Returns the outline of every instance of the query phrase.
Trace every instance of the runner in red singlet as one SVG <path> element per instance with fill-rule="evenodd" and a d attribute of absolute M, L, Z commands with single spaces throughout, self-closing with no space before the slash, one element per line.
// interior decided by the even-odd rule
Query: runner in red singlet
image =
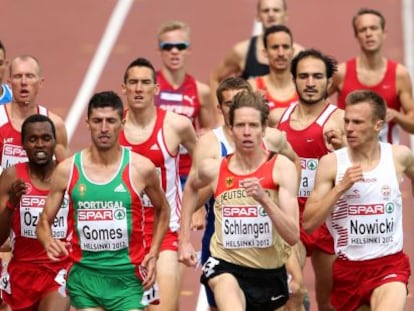
<path fill-rule="evenodd" d="M 69 310 L 69 301 L 65 294 L 65 276 L 71 260 L 66 256 L 55 262 L 50 261 L 43 247 L 36 237 L 36 225 L 44 207 L 46 198 L 50 187 L 50 178 L 56 166 L 56 162 L 53 158 L 56 144 L 56 131 L 53 123 L 47 116 L 36 114 L 27 118 L 22 125 L 21 141 L 29 161 L 25 163 L 19 163 L 4 170 L 0 178 L 0 217 L 1 223 L 0 244 L 10 235 L 12 248 L 12 258 L 2 273 L 0 284 L 4 299 L 13 310 L 36 311 L 64 311 Z M 68 199 L 64 198 L 60 212 L 56 217 L 52 226 L 52 232 L 55 238 L 65 240 L 67 236 Z"/>
<path fill-rule="evenodd" d="M 336 62 L 319 51 L 312 49 L 300 52 L 292 61 L 291 70 L 298 94 L 300 100 L 286 109 L 274 109 L 271 113 L 272 122 L 278 125 L 279 129 L 286 132 L 287 138 L 293 149 L 301 159 L 302 173 L 298 196 L 301 219 L 303 214 L 305 203 L 312 191 L 316 169 L 320 157 L 343 144 L 343 111 L 327 102 L 327 90 L 336 69 Z M 332 281 L 331 272 L 331 266 L 334 259 L 333 240 L 324 225 L 311 236 L 301 230 L 301 243 L 298 244 L 297 253 L 303 266 L 305 262 L 305 247 L 307 255 L 311 257 L 315 275 L 315 284 L 316 296 L 319 310 L 332 310 L 329 300 Z"/>
<path fill-rule="evenodd" d="M 383 45 L 385 38 L 385 18 L 381 12 L 371 9 L 360 9 L 353 18 L 353 25 L 354 33 L 360 48 L 360 55 L 339 65 L 338 70 L 334 77 L 329 93 L 338 92 L 338 107 L 344 108 L 347 95 L 354 90 L 366 89 L 374 91 L 383 97 L 387 105 L 387 111 L 386 122 L 380 134 L 381 141 L 399 144 L 399 127 L 410 133 L 414 133 L 414 103 L 412 95 L 412 83 L 407 68 L 400 64 L 386 58 L 383 54 Z"/>
<path fill-rule="evenodd" d="M 275 25 L 266 29 L 263 36 L 265 53 L 269 62 L 269 74 L 264 76 L 260 76 L 249 80 L 249 83 L 252 85 L 253 89 L 263 91 L 267 100 L 270 110 L 277 108 L 287 108 L 291 103 L 297 102 L 298 98 L 295 86 L 291 76 L 290 66 L 294 51 L 293 48 L 293 40 L 291 32 L 285 25 Z"/>
<path fill-rule="evenodd" d="M 170 216 L 169 229 L 162 243 L 157 264 L 157 282 L 159 287 L 160 305 L 149 305 L 150 310 L 174 311 L 178 310 L 178 306 L 181 278 L 181 270 L 178 261 L 178 234 L 181 211 L 181 197 L 182 193 L 178 168 L 178 157 L 180 145 L 183 145 L 192 155 L 196 140 L 195 131 L 189 118 L 170 111 L 165 111 L 155 105 L 154 98 L 158 91 L 155 69 L 147 59 L 139 58 L 129 64 L 124 75 L 123 91 L 127 105 L 124 127 L 120 134 L 120 143 L 125 146 L 129 146 L 134 151 L 151 159 L 159 172 L 163 189 L 166 194 L 171 210 Z M 145 210 L 144 237 L 149 244 L 152 237 L 154 210 L 151 203 L 148 199 L 144 204 Z"/>

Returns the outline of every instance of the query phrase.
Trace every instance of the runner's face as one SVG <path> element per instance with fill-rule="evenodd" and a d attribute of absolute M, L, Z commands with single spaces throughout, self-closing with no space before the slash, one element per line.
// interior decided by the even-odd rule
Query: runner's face
<path fill-rule="evenodd" d="M 165 67 L 169 70 L 173 71 L 181 69 L 185 66 L 186 59 L 190 52 L 190 47 L 185 48 L 180 50 L 180 49 L 174 46 L 171 50 L 163 49 L 160 45 L 159 49 L 162 62 Z M 170 31 L 161 35 L 159 39 L 160 40 L 159 44 L 164 44 L 168 43 L 172 44 L 185 43 L 189 45 L 190 41 L 189 35 L 183 30 L 180 29 L 176 30 Z"/>
<path fill-rule="evenodd" d="M 219 107 L 223 115 L 224 122 L 226 126 L 230 126 L 229 119 L 229 112 L 233 97 L 242 90 L 226 90 L 222 92 L 223 101 Z"/>
<path fill-rule="evenodd" d="M 364 14 L 360 16 L 355 20 L 356 33 L 356 37 L 360 46 L 361 50 L 365 52 L 374 52 L 378 51 L 382 48 L 383 42 L 385 38 L 385 33 L 381 26 L 381 21 L 379 17 L 373 14 Z"/>
<path fill-rule="evenodd" d="M 301 103 L 307 105 L 317 104 L 325 100 L 327 93 L 328 84 L 330 81 L 326 75 L 326 68 L 325 63 L 321 60 L 316 58 L 310 57 L 301 59 L 297 65 L 297 72 L 295 80 L 296 88 L 300 102 Z"/>
<path fill-rule="evenodd" d="M 91 134 L 92 143 L 98 150 L 102 151 L 106 151 L 111 149 L 116 146 L 117 146 L 118 142 L 119 132 L 122 126 L 122 121 L 119 114 L 117 110 L 111 107 L 107 107 L 103 108 L 96 108 L 92 109 L 90 116 L 87 120 L 87 124 L 90 130 Z"/>
<path fill-rule="evenodd" d="M 347 105 L 345 111 L 344 121 L 345 125 L 345 131 L 349 147 L 354 148 L 365 145 L 368 142 L 378 140 L 378 136 L 382 126 L 383 122 L 380 120 L 375 120 L 373 116 L 373 109 L 371 105 L 367 102 L 364 102 L 353 105 Z"/>
<path fill-rule="evenodd" d="M 261 124 L 260 120 L 261 118 L 260 111 L 251 107 L 243 107 L 235 110 L 233 122 L 232 133 L 237 150 L 244 153 L 251 153 L 255 151 L 260 150 L 261 143 L 264 136 L 264 128 Z"/>
<path fill-rule="evenodd" d="M 158 86 L 153 80 L 153 73 L 151 69 L 146 67 L 136 67 L 129 68 L 128 72 L 128 76 L 125 84 L 123 84 L 122 89 L 123 94 L 126 96 L 127 104 L 129 109 L 141 109 L 149 107 L 155 104 L 153 101 L 155 96 L 158 92 Z"/>
<path fill-rule="evenodd" d="M 270 34 L 267 38 L 267 48 L 265 51 L 267 57 L 271 68 L 276 71 L 281 71 L 290 70 L 290 63 L 293 56 L 293 48 L 291 39 L 289 35 L 285 32 L 277 32 Z"/>
<path fill-rule="evenodd" d="M 12 63 L 10 69 L 10 84 L 12 89 L 14 102 L 16 102 L 20 104 L 29 105 L 34 102 L 37 96 L 39 90 L 42 84 L 43 80 L 40 76 L 40 69 L 36 61 L 31 58 L 23 59 L 16 58 Z"/>
<path fill-rule="evenodd" d="M 287 13 L 285 9 L 283 4 L 283 0 L 260 0 L 258 9 L 257 16 L 258 21 L 262 23 L 265 30 L 271 26 L 281 24 L 285 24 L 287 17 Z"/>
<path fill-rule="evenodd" d="M 27 156 L 30 162 L 39 165 L 46 165 L 50 163 L 53 159 L 54 150 L 56 145 L 56 141 L 54 137 L 51 125 L 47 122 L 34 122 L 26 125 L 25 138 L 22 144 L 27 154 Z"/>

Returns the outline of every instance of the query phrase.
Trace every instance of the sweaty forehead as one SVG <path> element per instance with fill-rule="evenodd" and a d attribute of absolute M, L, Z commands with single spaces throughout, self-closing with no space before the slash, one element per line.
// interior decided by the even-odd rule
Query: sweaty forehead
<path fill-rule="evenodd" d="M 52 134 L 52 128 L 49 122 L 43 121 L 42 122 L 38 122 L 28 123 L 26 126 L 26 136 L 36 134 L 41 134 L 48 133 Z"/>
<path fill-rule="evenodd" d="M 312 57 L 306 57 L 299 61 L 298 65 L 297 66 L 297 73 L 306 72 L 320 72 L 325 73 L 326 71 L 325 63 L 320 59 Z"/>
<path fill-rule="evenodd" d="M 285 9 L 283 0 L 260 0 L 259 3 L 259 8 L 260 10 L 268 8 L 277 8 L 283 10 Z"/>
<path fill-rule="evenodd" d="M 134 66 L 128 70 L 128 78 L 131 79 L 148 80 L 146 79 L 152 80 L 152 71 L 150 68 L 144 67 Z"/>
<path fill-rule="evenodd" d="M 40 73 L 40 69 L 36 61 L 31 58 L 27 58 L 23 59 L 18 58 L 13 60 L 10 66 L 10 72 L 20 72 L 20 71 L 33 73 L 38 74 Z"/>
<path fill-rule="evenodd" d="M 189 36 L 187 32 L 182 29 L 175 29 L 163 33 L 160 36 L 161 41 L 172 42 L 178 42 L 187 41 L 189 40 Z"/>
<path fill-rule="evenodd" d="M 260 112 L 258 109 L 251 107 L 241 107 L 234 110 L 234 120 L 241 121 L 248 121 L 250 122 L 255 121 L 260 122 Z"/>
<path fill-rule="evenodd" d="M 278 31 L 278 32 L 271 33 L 267 38 L 267 43 L 270 44 L 291 44 L 291 37 L 286 32 L 282 31 Z"/>
<path fill-rule="evenodd" d="M 358 25 L 367 24 L 376 24 L 380 25 L 381 21 L 380 17 L 374 14 L 368 13 L 360 15 L 356 18 L 355 22 L 358 27 Z"/>
<path fill-rule="evenodd" d="M 107 118 L 120 118 L 118 112 L 118 110 L 112 107 L 96 107 L 91 110 L 91 113 L 90 118 L 106 119 Z"/>

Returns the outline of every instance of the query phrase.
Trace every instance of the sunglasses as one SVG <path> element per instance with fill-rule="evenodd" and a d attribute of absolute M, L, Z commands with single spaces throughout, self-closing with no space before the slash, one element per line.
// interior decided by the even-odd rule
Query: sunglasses
<path fill-rule="evenodd" d="M 180 51 L 187 49 L 190 45 L 189 42 L 181 42 L 175 43 L 165 42 L 161 42 L 160 45 L 161 50 L 170 51 L 174 48 L 176 48 Z"/>

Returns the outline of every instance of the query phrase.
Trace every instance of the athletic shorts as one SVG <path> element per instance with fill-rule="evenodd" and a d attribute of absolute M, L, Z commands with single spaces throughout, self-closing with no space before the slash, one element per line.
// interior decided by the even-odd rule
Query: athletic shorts
<path fill-rule="evenodd" d="M 311 234 L 306 233 L 301 226 L 300 233 L 300 239 L 304 245 L 306 249 L 306 256 L 311 256 L 313 252 L 318 250 L 328 254 L 335 255 L 334 248 L 334 242 L 332 237 L 326 226 L 325 222 Z"/>
<path fill-rule="evenodd" d="M 173 232 L 168 229 L 161 243 L 160 250 L 160 252 L 163 251 L 167 250 L 178 251 L 178 232 Z M 144 236 L 146 248 L 146 252 L 148 252 L 151 246 L 152 236 L 152 232 L 149 234 L 144 232 Z"/>
<path fill-rule="evenodd" d="M 67 289 L 69 294 L 71 305 L 77 309 L 92 308 L 100 307 L 106 310 L 117 311 L 122 311 L 134 309 L 142 309 L 146 307 L 141 302 L 144 293 L 141 280 L 135 272 L 127 271 L 107 271 L 90 269 L 75 263 L 71 268 L 68 275 Z"/>
<path fill-rule="evenodd" d="M 337 258 L 333 265 L 333 289 L 331 295 L 331 302 L 337 311 L 343 311 L 356 310 L 360 305 L 367 304 L 369 305 L 372 292 L 378 287 L 386 283 L 395 282 L 400 282 L 408 284 L 408 280 L 411 273 L 409 259 L 407 255 L 401 252 L 395 254 L 375 259 L 360 261 L 350 261 Z"/>
<path fill-rule="evenodd" d="M 3 299 L 13 310 L 18 309 L 24 309 L 32 307 L 35 311 L 39 303 L 44 296 L 53 291 L 57 291 L 63 295 L 65 295 L 65 289 L 64 276 L 59 281 L 58 276 L 62 276 L 66 274 L 66 270 L 68 266 L 68 262 L 60 263 L 52 265 L 50 264 L 36 264 L 16 262 L 12 260 L 7 266 L 3 274 L 2 280 L 2 284 L 5 288 L 3 291 Z"/>
<path fill-rule="evenodd" d="M 230 273 L 237 279 L 238 283 L 246 298 L 246 311 L 273 311 L 282 306 L 287 302 L 289 295 L 286 270 L 284 266 L 276 269 L 259 269 L 239 266 L 214 257 L 210 257 L 203 267 L 203 273 L 201 277 L 201 283 L 207 286 L 209 280 L 223 273 Z"/>
<path fill-rule="evenodd" d="M 210 241 L 212 236 L 214 232 L 214 219 L 215 219 L 213 210 L 214 200 L 212 197 L 205 206 L 206 210 L 206 227 L 202 239 L 201 260 L 201 264 L 203 264 L 207 261 L 211 254 L 210 251 Z M 212 291 L 208 285 L 204 285 L 206 295 L 208 303 L 210 307 L 217 307 L 214 297 L 214 295 Z"/>

